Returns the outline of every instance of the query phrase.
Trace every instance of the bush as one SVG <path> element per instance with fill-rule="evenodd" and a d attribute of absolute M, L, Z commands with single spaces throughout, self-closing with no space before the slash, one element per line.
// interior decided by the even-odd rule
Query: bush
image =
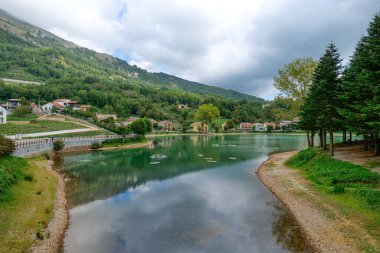
<path fill-rule="evenodd" d="M 25 180 L 28 181 L 33 181 L 33 177 L 34 178 L 32 174 L 25 174 L 24 177 Z"/>
<path fill-rule="evenodd" d="M 338 194 L 344 193 L 345 189 L 344 186 L 340 185 L 335 185 L 333 188 L 333 193 Z"/>
<path fill-rule="evenodd" d="M 53 143 L 53 147 L 54 151 L 59 151 L 63 149 L 64 148 L 64 144 L 62 140 L 57 140 Z"/>
<path fill-rule="evenodd" d="M 50 156 L 50 153 L 47 151 L 44 151 L 42 154 L 42 156 L 46 158 L 48 161 L 51 157 Z"/>
<path fill-rule="evenodd" d="M 16 149 L 15 142 L 11 140 L 0 135 L 0 157 L 7 156 L 13 154 Z"/>
<path fill-rule="evenodd" d="M 286 163 L 286 165 L 297 167 L 301 166 L 307 163 L 314 158 L 318 154 L 316 150 L 312 148 L 308 148 L 299 152 L 298 154 L 289 159 Z"/>
<path fill-rule="evenodd" d="M 102 147 L 102 143 L 99 142 L 95 142 L 91 144 L 91 149 L 98 149 Z"/>

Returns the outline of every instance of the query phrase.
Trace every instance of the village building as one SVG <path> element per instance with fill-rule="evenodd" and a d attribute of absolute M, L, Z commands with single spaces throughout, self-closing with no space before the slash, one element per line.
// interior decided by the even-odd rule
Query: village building
<path fill-rule="evenodd" d="M 60 105 L 63 107 L 69 106 L 69 105 L 71 101 L 72 100 L 66 99 L 57 99 L 52 102 Z"/>
<path fill-rule="evenodd" d="M 276 123 L 272 122 L 264 122 L 264 125 L 267 130 L 269 126 L 271 126 L 273 130 L 274 129 L 277 127 Z"/>
<path fill-rule="evenodd" d="M 9 99 L 8 101 L 2 104 L 2 105 L 8 112 L 9 113 L 15 109 L 21 106 L 21 99 Z"/>
<path fill-rule="evenodd" d="M 226 130 L 227 122 L 223 122 L 221 126 L 222 131 L 223 130 Z"/>
<path fill-rule="evenodd" d="M 171 131 L 172 129 L 172 123 L 169 121 L 159 121 L 158 123 L 158 127 L 165 131 Z"/>
<path fill-rule="evenodd" d="M 6 124 L 7 122 L 7 117 L 8 111 L 4 108 L 6 107 L 4 107 L 0 105 L 0 124 Z"/>
<path fill-rule="evenodd" d="M 80 103 L 77 101 L 70 101 L 68 104 L 69 107 L 73 110 L 80 110 Z"/>
<path fill-rule="evenodd" d="M 252 124 L 253 126 L 253 130 L 256 131 L 266 131 L 267 129 L 263 123 L 256 123 Z"/>
<path fill-rule="evenodd" d="M 96 118 L 101 121 L 107 120 L 107 119 L 111 118 L 115 120 L 116 122 L 117 118 L 117 115 L 115 114 L 96 114 Z"/>
<path fill-rule="evenodd" d="M 195 122 L 191 124 L 192 130 L 194 132 L 208 132 L 208 124 L 203 122 Z"/>
<path fill-rule="evenodd" d="M 41 109 L 33 102 L 30 103 L 30 108 L 33 114 L 34 113 L 36 114 L 41 113 Z"/>
<path fill-rule="evenodd" d="M 240 129 L 243 131 L 248 131 L 252 130 L 253 126 L 253 124 L 249 122 L 241 122 L 240 125 Z"/>
<path fill-rule="evenodd" d="M 79 108 L 80 111 L 88 111 L 91 107 L 91 105 L 80 105 Z"/>
<path fill-rule="evenodd" d="M 296 117 L 295 118 L 294 117 L 292 121 L 294 122 L 292 123 L 299 123 L 300 121 L 300 117 Z"/>
<path fill-rule="evenodd" d="M 42 105 L 41 108 L 42 112 L 46 114 L 51 114 L 53 111 L 54 106 L 52 102 L 51 104 L 49 101 L 49 103 Z"/>
<path fill-rule="evenodd" d="M 282 120 L 279 125 L 281 128 L 291 126 L 293 123 L 293 121 L 286 120 Z"/>

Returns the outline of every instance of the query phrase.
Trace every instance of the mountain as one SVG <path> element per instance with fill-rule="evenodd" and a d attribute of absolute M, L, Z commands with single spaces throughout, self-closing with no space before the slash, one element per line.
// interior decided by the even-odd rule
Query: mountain
<path fill-rule="evenodd" d="M 151 86 L 162 89 L 168 89 L 181 90 L 193 93 L 213 95 L 235 100 L 241 100 L 245 99 L 257 102 L 264 102 L 263 99 L 236 91 L 189 81 L 164 73 L 152 73 L 105 53 L 100 53 L 77 45 L 61 38 L 45 30 L 25 22 L 15 17 L 0 9 L 0 77 L 45 82 L 54 79 L 64 80 L 65 78 L 80 77 L 91 77 L 97 80 L 109 80 L 128 81 L 140 86 Z"/>

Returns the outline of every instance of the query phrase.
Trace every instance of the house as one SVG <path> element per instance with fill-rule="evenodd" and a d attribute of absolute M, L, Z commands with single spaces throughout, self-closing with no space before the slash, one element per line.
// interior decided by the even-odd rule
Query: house
<path fill-rule="evenodd" d="M 263 123 L 254 123 L 253 125 L 252 123 L 254 131 L 266 131 L 267 129 Z"/>
<path fill-rule="evenodd" d="M 253 126 L 253 124 L 249 122 L 241 122 L 240 125 L 240 129 L 243 131 L 248 131 L 252 130 Z"/>
<path fill-rule="evenodd" d="M 279 125 L 281 128 L 288 127 L 292 125 L 293 123 L 293 121 L 286 120 L 282 120 Z"/>
<path fill-rule="evenodd" d="M 91 107 L 91 105 L 80 105 L 79 108 L 80 111 L 88 111 Z"/>
<path fill-rule="evenodd" d="M 3 107 L 9 112 L 10 112 L 17 108 L 21 106 L 21 99 L 9 99 L 8 101 L 2 104 Z"/>
<path fill-rule="evenodd" d="M 31 102 L 29 108 L 30 106 L 31 112 L 36 114 L 37 113 L 41 113 L 41 109 L 33 102 Z"/>
<path fill-rule="evenodd" d="M 0 105 L 0 124 L 6 124 L 7 122 L 7 115 L 8 113 L 6 109 L 4 109 L 6 108 Z"/>
<path fill-rule="evenodd" d="M 69 105 L 71 101 L 72 100 L 66 99 L 57 99 L 52 102 L 58 104 L 59 104 L 63 107 L 69 106 Z"/>
<path fill-rule="evenodd" d="M 195 122 L 191 124 L 192 130 L 194 132 L 208 132 L 208 124 L 203 122 Z"/>
<path fill-rule="evenodd" d="M 159 120 L 158 125 L 162 130 L 167 131 L 171 131 L 172 129 L 172 123 L 169 121 L 160 121 Z"/>
<path fill-rule="evenodd" d="M 42 112 L 46 114 L 51 114 L 52 112 L 54 107 L 53 103 L 49 102 L 49 103 L 42 105 L 41 108 Z"/>
<path fill-rule="evenodd" d="M 277 123 L 271 122 L 264 122 L 264 125 L 267 130 L 270 125 L 272 128 L 273 129 L 275 129 L 277 125 L 275 124 Z"/>
<path fill-rule="evenodd" d="M 187 109 L 188 107 L 188 105 L 186 104 L 178 104 L 178 108 L 181 109 Z"/>
<path fill-rule="evenodd" d="M 69 107 L 73 110 L 80 110 L 80 105 L 78 101 L 70 101 L 68 104 Z"/>
<path fill-rule="evenodd" d="M 96 114 L 96 118 L 101 121 L 107 120 L 107 119 L 111 118 L 115 120 L 116 122 L 117 118 L 117 115 L 115 114 Z"/>

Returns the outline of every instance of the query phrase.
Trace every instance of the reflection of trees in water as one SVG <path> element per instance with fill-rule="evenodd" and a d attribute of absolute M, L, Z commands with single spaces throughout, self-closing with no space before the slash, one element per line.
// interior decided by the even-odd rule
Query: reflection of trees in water
<path fill-rule="evenodd" d="M 308 243 L 304 234 L 301 228 L 297 222 L 295 218 L 284 205 L 284 204 L 279 201 L 274 202 L 274 207 L 277 212 L 277 219 L 273 223 L 273 229 L 272 234 L 276 239 L 278 244 L 280 244 L 283 248 L 291 251 L 297 253 L 311 253 L 315 251 Z"/>

